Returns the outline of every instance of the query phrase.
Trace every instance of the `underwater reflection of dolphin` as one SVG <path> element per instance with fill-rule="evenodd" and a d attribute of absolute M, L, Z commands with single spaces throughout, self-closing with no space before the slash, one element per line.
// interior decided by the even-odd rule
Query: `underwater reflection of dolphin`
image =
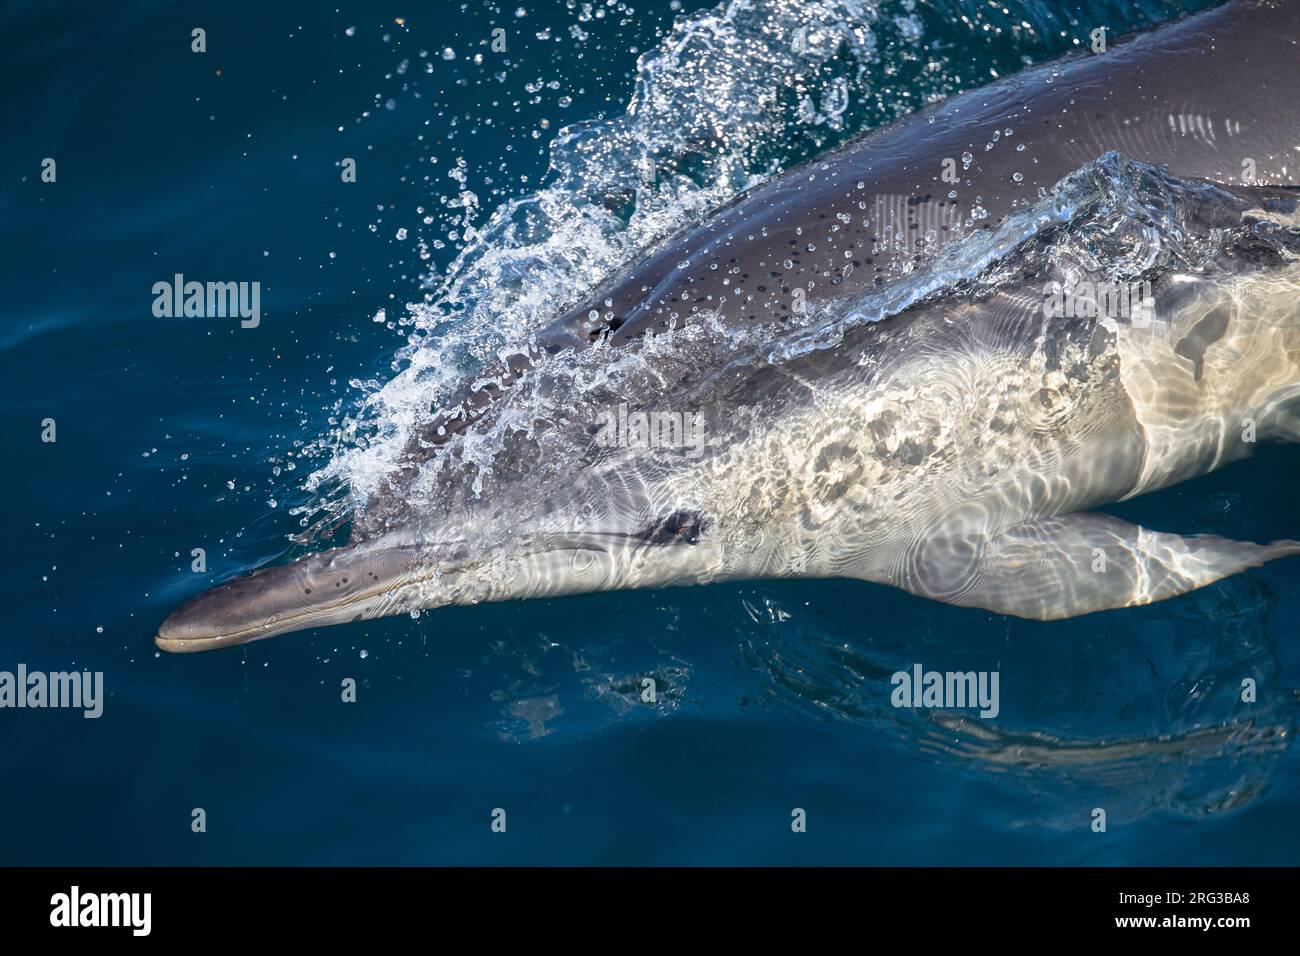
<path fill-rule="evenodd" d="M 361 507 L 349 545 L 238 578 L 191 599 L 162 623 L 156 643 L 172 652 L 234 645 L 294 630 L 452 604 L 763 577 L 858 577 L 940 600 L 1045 620 L 1161 600 L 1300 549 L 1292 540 L 1263 545 L 1150 531 L 1087 510 L 1186 480 L 1248 455 L 1258 440 L 1300 440 L 1300 243 L 1292 184 L 1300 157 L 1300 0 L 1238 1 L 1093 53 L 1046 65 L 931 107 L 746 193 L 707 222 L 674 237 L 538 335 L 534 353 L 506 357 L 501 376 L 432 420 L 380 497 Z M 612 405 L 706 415 L 709 425 L 702 453 L 592 439 Z M 921 276 L 931 283 L 878 322 L 825 323 Z M 1001 279 L 955 266 L 980 261 Z"/>

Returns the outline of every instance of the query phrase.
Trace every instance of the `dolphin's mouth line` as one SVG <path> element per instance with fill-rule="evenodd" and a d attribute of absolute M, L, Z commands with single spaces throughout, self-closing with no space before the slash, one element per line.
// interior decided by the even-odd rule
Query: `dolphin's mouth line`
<path fill-rule="evenodd" d="M 231 632 L 216 634 L 211 636 L 187 638 L 170 638 L 164 637 L 160 634 L 156 635 L 155 642 L 161 649 L 172 651 L 181 651 L 189 649 L 202 649 L 223 646 L 231 642 L 240 640 L 246 635 L 251 635 L 263 630 L 272 625 L 264 624 L 254 628 L 247 628 Z M 304 616 L 304 613 L 285 618 L 281 620 L 291 620 Z"/>

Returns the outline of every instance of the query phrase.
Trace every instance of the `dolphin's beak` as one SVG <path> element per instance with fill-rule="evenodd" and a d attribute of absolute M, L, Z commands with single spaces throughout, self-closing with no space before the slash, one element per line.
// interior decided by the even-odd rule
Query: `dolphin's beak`
<path fill-rule="evenodd" d="M 349 546 L 311 555 L 291 564 L 267 568 L 226 582 L 185 602 L 163 621 L 155 640 L 158 647 L 169 652 L 187 653 L 232 646 L 311 627 L 377 617 L 402 611 L 402 599 L 419 580 L 420 550 L 411 548 L 361 548 Z"/>
<path fill-rule="evenodd" d="M 624 587 L 652 587 L 716 579 L 722 556 L 717 544 L 699 544 L 702 521 L 695 513 L 677 512 L 634 531 L 608 529 L 582 532 L 515 533 L 492 540 L 481 536 L 444 542 L 392 545 L 392 538 L 320 552 L 288 565 L 270 567 L 230 580 L 185 602 L 163 622 L 155 639 L 159 649 L 185 654 L 242 644 L 306 628 L 373 619 L 415 609 L 594 592 Z"/>

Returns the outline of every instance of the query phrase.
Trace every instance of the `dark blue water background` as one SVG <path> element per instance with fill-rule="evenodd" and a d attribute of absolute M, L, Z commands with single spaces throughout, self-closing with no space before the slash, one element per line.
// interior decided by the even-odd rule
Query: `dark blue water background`
<path fill-rule="evenodd" d="M 460 157 L 485 210 L 534 190 L 546 175 L 548 144 L 563 124 L 622 113 L 632 93 L 637 57 L 694 8 L 523 0 L 526 15 L 484 4 L 53 4 L 6 2 L 0 10 L 0 290 L 0 420 L 3 424 L 0 668 L 104 671 L 108 699 L 99 721 L 68 711 L 0 711 L 0 863 L 1293 863 L 1300 855 L 1300 759 L 1290 748 L 1300 670 L 1300 560 L 1282 561 L 1168 603 L 1045 625 L 940 605 L 862 582 L 760 583 L 463 608 L 299 634 L 209 655 L 160 656 L 151 639 L 168 610 L 207 585 L 285 553 L 309 462 L 288 471 L 289 451 L 321 436 L 355 394 L 347 380 L 387 376 L 402 334 L 370 319 L 419 298 L 425 273 L 446 268 L 455 253 L 439 198 L 457 192 L 446 173 Z M 1265 540 L 1300 535 L 1295 449 L 1272 449 L 1212 476 L 1111 510 L 1156 528 Z M 1180 5 L 1009 3 L 1006 10 L 968 2 L 969 24 L 931 11 L 926 42 L 1004 73 L 1071 48 L 1099 20 L 1119 30 L 1169 17 Z M 888 675 L 915 662 L 939 670 L 1000 670 L 1002 712 L 994 722 L 892 709 Z M 151 285 L 178 272 L 196 278 L 261 281 L 262 326 L 242 331 L 233 320 L 153 318 Z M 793 129 L 774 149 L 790 164 L 884 118 L 900 101 L 884 75 L 879 102 L 855 104 L 843 131 Z M 394 235 L 401 226 L 447 242 L 426 263 Z M 510 56 L 475 65 L 495 25 L 508 29 Z M 359 158 L 359 182 L 341 185 L 338 160 Z M 1026 39 L 1011 27 L 1024 20 L 1056 26 Z M 190 53 L 192 27 L 207 29 L 209 53 Z M 659 683 L 656 707 L 638 699 L 645 675 Z M 1260 682 L 1259 703 L 1239 701 L 1245 676 Z M 40 183 L 40 161 L 57 158 L 58 183 Z M 358 680 L 358 703 L 340 703 L 340 681 Z M 193 547 L 208 551 L 207 574 L 189 571 Z M 1107 808 L 1108 832 L 1090 831 L 1092 808 Z M 39 441 L 44 418 L 57 419 L 58 443 Z M 207 810 L 208 832 L 191 833 L 192 808 Z M 496 807 L 508 811 L 507 834 L 488 828 Z M 791 833 L 794 807 L 807 810 L 808 832 Z M 422 231 L 420 205 L 438 220 Z"/>

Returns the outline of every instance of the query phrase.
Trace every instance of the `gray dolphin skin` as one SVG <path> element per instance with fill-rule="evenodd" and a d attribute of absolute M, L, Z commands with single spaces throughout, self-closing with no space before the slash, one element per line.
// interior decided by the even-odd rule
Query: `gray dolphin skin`
<path fill-rule="evenodd" d="M 188 652 L 236 645 L 291 631 L 451 605 L 759 578 L 860 578 L 956 605 L 1045 621 L 1164 600 L 1300 549 L 1296 540 L 1259 544 L 1149 530 L 1091 510 L 1202 475 L 1249 455 L 1259 441 L 1300 441 L 1300 115 L 1300 0 L 1240 0 L 957 95 L 756 187 L 627 267 L 425 422 L 378 493 L 357 504 L 349 544 L 237 578 L 188 600 L 162 623 L 155 642 L 165 651 Z"/>

